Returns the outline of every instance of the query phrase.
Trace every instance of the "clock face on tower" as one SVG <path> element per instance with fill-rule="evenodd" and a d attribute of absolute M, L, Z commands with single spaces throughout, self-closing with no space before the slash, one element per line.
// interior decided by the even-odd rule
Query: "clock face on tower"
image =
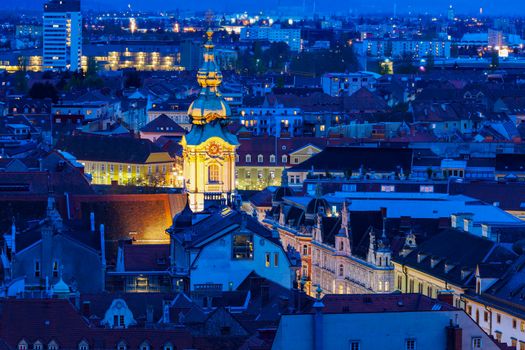
<path fill-rule="evenodd" d="M 219 144 L 215 142 L 211 142 L 207 147 L 207 149 L 206 150 L 208 155 L 212 157 L 218 157 L 221 153 L 221 147 Z"/>

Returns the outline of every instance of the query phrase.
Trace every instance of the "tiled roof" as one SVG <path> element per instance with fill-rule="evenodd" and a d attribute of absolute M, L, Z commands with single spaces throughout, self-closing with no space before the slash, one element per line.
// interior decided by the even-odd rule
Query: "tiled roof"
<path fill-rule="evenodd" d="M 140 129 L 141 132 L 162 133 L 164 132 L 169 134 L 178 133 L 182 135 L 186 133 L 185 129 L 184 129 L 172 119 L 164 114 L 163 113 Z"/>
<path fill-rule="evenodd" d="M 147 139 L 138 139 L 130 137 L 120 137 L 98 136 L 91 135 L 89 136 L 72 136 L 63 138 L 58 141 L 56 148 L 71 154 L 80 160 L 105 161 L 124 163 L 144 163 L 152 153 L 158 153 L 163 151 Z"/>
<path fill-rule="evenodd" d="M 326 295 L 322 300 L 324 306 L 323 313 L 372 313 L 395 312 L 439 311 L 452 311 L 457 309 L 448 304 L 428 297 L 421 294 L 353 294 L 351 295 Z"/>
<path fill-rule="evenodd" d="M 166 271 L 169 266 L 169 244 L 148 244 L 144 245 L 124 244 L 123 248 L 124 252 L 124 263 L 126 272 L 133 271 Z"/>
<path fill-rule="evenodd" d="M 90 348 L 116 348 L 119 342 L 124 341 L 129 349 L 137 349 L 146 340 L 152 348 L 158 349 L 169 343 L 174 347 L 181 349 L 192 347 L 192 337 L 185 329 L 169 330 L 162 330 L 138 328 L 121 329 L 115 330 L 90 327 L 88 323 L 74 308 L 68 300 L 60 299 L 10 299 L 0 301 L 0 336 L 12 349 L 16 348 L 21 340 L 26 340 L 31 347 L 34 342 L 40 341 L 46 346 L 53 339 L 61 349 L 77 349 L 81 341 L 87 341 Z"/>

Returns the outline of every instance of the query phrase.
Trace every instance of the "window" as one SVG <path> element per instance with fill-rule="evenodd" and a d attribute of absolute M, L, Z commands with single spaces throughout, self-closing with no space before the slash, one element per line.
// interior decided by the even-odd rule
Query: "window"
<path fill-rule="evenodd" d="M 48 345 L 47 349 L 50 350 L 58 350 L 58 345 L 53 339 Z"/>
<path fill-rule="evenodd" d="M 53 263 L 52 272 L 52 276 L 54 277 L 58 277 L 59 272 L 58 274 L 59 266 L 58 261 L 55 260 Z"/>
<path fill-rule="evenodd" d="M 273 155 L 270 155 L 269 159 L 270 163 L 274 163 L 276 162 L 276 158 L 275 155 L 271 154 Z"/>
<path fill-rule="evenodd" d="M 484 321 L 487 322 L 488 322 L 488 317 L 489 319 L 488 315 L 489 316 L 487 311 L 485 311 L 484 314 Z"/>
<path fill-rule="evenodd" d="M 406 339 L 405 344 L 405 349 L 408 350 L 416 350 L 416 340 L 414 339 Z"/>
<path fill-rule="evenodd" d="M 220 181 L 219 166 L 216 164 L 210 164 L 208 168 L 208 183 L 217 183 Z"/>
<path fill-rule="evenodd" d="M 482 347 L 482 338 L 480 337 L 473 337 L 472 340 L 472 348 L 475 349 L 481 349 Z"/>
<path fill-rule="evenodd" d="M 305 245 L 303 245 L 303 251 L 302 249 L 303 256 L 307 256 L 308 254 L 308 247 L 305 243 Z"/>
<path fill-rule="evenodd" d="M 381 185 L 381 192 L 395 192 L 395 186 L 393 185 Z"/>
<path fill-rule="evenodd" d="M 414 281 L 412 278 L 409 282 L 409 293 L 414 293 Z"/>
<path fill-rule="evenodd" d="M 515 319 L 512 320 L 512 325 L 513 329 L 516 329 L 517 327 L 517 320 Z"/>
<path fill-rule="evenodd" d="M 427 289 L 427 296 L 432 297 L 433 293 L 433 290 L 431 286 L 428 286 Z"/>
<path fill-rule="evenodd" d="M 496 321 L 499 325 L 501 322 L 501 316 L 502 315 L 498 314 L 496 316 Z"/>
<path fill-rule="evenodd" d="M 89 346 L 87 342 L 86 341 L 82 341 L 82 343 L 81 341 L 78 347 L 78 350 L 89 350 Z"/>
<path fill-rule="evenodd" d="M 163 350 L 173 350 L 173 345 L 170 343 L 166 343 L 168 344 L 164 345 Z M 221 327 L 224 328 L 230 328 L 228 327 Z M 222 328 L 221 331 L 222 333 Z"/>
<path fill-rule="evenodd" d="M 434 186 L 432 185 L 420 185 L 420 192 L 423 193 L 433 193 L 434 191 Z"/>
<path fill-rule="evenodd" d="M 127 346 L 125 342 L 123 341 L 122 341 L 118 343 L 117 350 L 126 350 L 127 348 Z"/>
<path fill-rule="evenodd" d="M 36 260 L 34 266 L 34 276 L 36 277 L 40 277 L 40 264 L 39 260 Z"/>
<path fill-rule="evenodd" d="M 345 192 L 356 192 L 356 184 L 343 184 L 342 187 L 342 191 Z"/>
<path fill-rule="evenodd" d="M 33 345 L 33 350 L 43 350 L 43 345 L 40 341 L 36 341 Z"/>
<path fill-rule="evenodd" d="M 358 350 L 362 349 L 360 347 L 360 342 L 358 341 L 351 341 L 350 348 L 350 350 Z"/>
<path fill-rule="evenodd" d="M 274 253 L 274 267 L 278 267 L 279 265 L 279 253 Z"/>
<path fill-rule="evenodd" d="M 382 291 L 383 289 L 383 283 L 382 281 L 378 281 L 378 291 Z"/>
<path fill-rule="evenodd" d="M 288 159 L 287 155 L 283 155 L 281 159 L 282 161 L 282 163 L 287 163 Z"/>
<path fill-rule="evenodd" d="M 472 307 L 473 306 L 469 305 L 467 307 L 467 313 L 470 315 L 472 315 Z"/>
<path fill-rule="evenodd" d="M 265 253 L 265 267 L 268 267 L 266 268 L 270 267 L 270 253 Z"/>
<path fill-rule="evenodd" d="M 401 292 L 402 288 L 402 281 L 403 279 L 401 275 L 400 274 L 397 278 L 397 286 L 398 290 L 400 290 Z"/>
<path fill-rule="evenodd" d="M 341 263 L 339 266 L 339 277 L 343 277 L 344 275 L 344 267 Z"/>
<path fill-rule="evenodd" d="M 251 163 L 251 155 L 249 154 L 248 153 L 245 157 L 245 162 L 247 163 Z"/>
<path fill-rule="evenodd" d="M 145 342 L 141 344 L 139 348 L 141 350 L 150 350 L 150 346 L 149 343 Z"/>
<path fill-rule="evenodd" d="M 252 235 L 248 234 L 237 234 L 233 236 L 232 243 L 232 257 L 234 260 L 238 260 L 253 259 L 253 239 Z"/>
<path fill-rule="evenodd" d="M 525 322 L 523 321 L 521 321 L 520 324 L 520 328 L 521 332 L 525 332 Z"/>
<path fill-rule="evenodd" d="M 264 159 L 263 155 L 259 154 L 257 158 L 258 163 L 263 163 Z"/>
<path fill-rule="evenodd" d="M 19 342 L 17 348 L 19 350 L 26 350 L 28 349 L 28 345 L 26 341 L 24 340 L 23 340 Z"/>
<path fill-rule="evenodd" d="M 424 287 L 422 282 L 419 282 L 418 285 L 418 293 L 423 294 L 423 287 Z"/>

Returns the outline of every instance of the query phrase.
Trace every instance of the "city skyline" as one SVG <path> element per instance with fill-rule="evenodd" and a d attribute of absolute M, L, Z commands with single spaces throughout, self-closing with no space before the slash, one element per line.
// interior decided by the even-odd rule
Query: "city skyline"
<path fill-rule="evenodd" d="M 159 0 L 119 0 L 108 3 L 97 0 L 85 0 L 82 4 L 83 10 L 124 10 L 130 8 L 137 10 L 158 12 L 178 10 L 203 11 L 210 10 L 218 12 L 240 12 L 245 11 L 256 12 L 261 11 L 265 12 L 293 8 L 304 12 L 310 16 L 315 5 L 315 12 L 322 15 L 335 14 L 355 14 L 359 15 L 374 14 L 382 14 L 391 15 L 395 13 L 399 15 L 408 13 L 417 14 L 446 15 L 448 7 L 452 4 L 457 14 L 470 15 L 479 15 L 481 8 L 483 14 L 488 16 L 507 15 L 519 17 L 521 10 L 525 16 L 525 5 L 509 0 L 504 0 L 496 2 L 484 0 L 474 2 L 458 0 L 453 1 L 439 0 L 430 2 L 413 0 L 398 0 L 394 2 L 385 0 L 372 0 L 365 3 L 360 2 L 337 0 L 327 3 L 317 0 L 273 0 L 261 2 L 253 1 L 248 3 L 240 0 L 225 0 L 220 2 L 209 0 L 205 0 L 192 4 L 181 1 L 173 1 L 169 3 Z M 44 0 L 22 0 L 15 3 L 0 3 L 0 10 L 39 10 L 44 3 Z"/>

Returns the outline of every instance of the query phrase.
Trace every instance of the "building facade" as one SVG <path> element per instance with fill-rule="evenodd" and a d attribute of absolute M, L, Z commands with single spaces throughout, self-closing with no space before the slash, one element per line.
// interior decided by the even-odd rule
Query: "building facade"
<path fill-rule="evenodd" d="M 65 70 L 76 71 L 81 68 L 82 48 L 82 17 L 80 11 L 80 0 L 52 0 L 44 5 L 43 30 L 43 65 L 45 70 L 54 70 L 61 71 Z"/>

